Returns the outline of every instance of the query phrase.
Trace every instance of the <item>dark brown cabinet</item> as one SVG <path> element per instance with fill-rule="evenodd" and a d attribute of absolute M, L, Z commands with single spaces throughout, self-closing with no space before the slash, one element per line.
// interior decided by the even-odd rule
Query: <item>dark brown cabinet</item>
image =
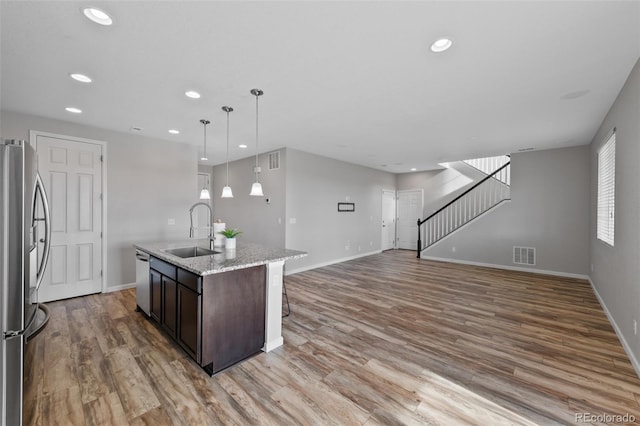
<path fill-rule="evenodd" d="M 194 291 L 182 285 L 178 285 L 178 306 L 179 317 L 178 323 L 179 325 L 177 337 L 179 343 L 197 362 L 201 362 L 201 352 L 199 335 L 201 335 L 201 312 L 200 308 L 201 296 Z"/>
<path fill-rule="evenodd" d="M 161 323 L 162 311 L 162 275 L 158 272 L 150 268 L 150 283 L 151 303 L 150 314 L 152 318 Z"/>
<path fill-rule="evenodd" d="M 176 281 L 164 276 L 162 278 L 162 296 L 163 302 L 162 313 L 163 313 L 161 322 L 163 327 L 172 337 L 176 337 L 178 315 L 177 314 L 177 288 L 178 286 Z"/>
<path fill-rule="evenodd" d="M 150 258 L 150 278 L 152 305 L 151 317 L 158 322 L 179 345 L 211 375 L 240 361 L 261 350 L 264 344 L 265 330 L 266 269 L 264 265 L 216 274 L 200 276 L 153 257 Z"/>

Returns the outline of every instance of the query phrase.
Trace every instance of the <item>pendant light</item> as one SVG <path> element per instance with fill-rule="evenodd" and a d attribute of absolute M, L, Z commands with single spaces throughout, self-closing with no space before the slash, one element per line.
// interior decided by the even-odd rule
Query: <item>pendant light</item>
<path fill-rule="evenodd" d="M 204 119 L 199 120 L 201 121 L 199 122 L 203 124 L 204 130 L 204 153 L 203 157 L 200 158 L 201 161 L 208 161 L 206 150 L 206 126 L 211 123 L 209 122 L 211 121 Z M 208 200 L 210 199 L 210 195 L 208 190 L 205 185 L 202 189 L 200 195 L 200 199 L 203 200 Z"/>
<path fill-rule="evenodd" d="M 222 106 L 222 110 L 226 112 L 227 116 L 227 137 L 226 160 L 226 186 L 223 187 L 221 198 L 233 198 L 232 188 L 229 185 L 229 161 L 228 157 L 229 153 L 229 112 L 233 112 L 233 108 L 228 106 Z"/>
<path fill-rule="evenodd" d="M 261 169 L 258 164 L 258 100 L 259 96 L 263 95 L 263 91 L 259 89 L 253 89 L 249 92 L 256 97 L 256 163 L 254 169 L 256 180 L 252 185 L 250 195 L 253 196 L 264 196 L 261 183 L 259 181 L 259 176 Z"/>

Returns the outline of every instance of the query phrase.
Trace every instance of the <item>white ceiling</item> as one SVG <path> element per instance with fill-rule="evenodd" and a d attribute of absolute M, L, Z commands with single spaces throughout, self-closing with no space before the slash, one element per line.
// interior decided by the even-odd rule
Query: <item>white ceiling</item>
<path fill-rule="evenodd" d="M 204 142 L 200 118 L 209 118 L 208 145 L 210 165 L 225 161 L 225 104 L 236 108 L 231 117 L 231 159 L 251 156 L 255 145 L 255 99 L 248 91 L 256 86 L 266 92 L 260 99 L 260 152 L 289 147 L 392 172 L 432 169 L 440 162 L 513 152 L 523 148 L 548 149 L 589 143 L 640 55 L 640 1 L 608 1 L 334 2 L 94 1 L 1 1 L 1 108 L 125 132 L 135 125 L 144 128 L 140 135 L 200 145 Z M 85 19 L 80 9 L 89 4 L 111 13 L 115 24 L 104 28 Z M 432 54 L 428 46 L 442 34 L 455 40 L 450 51 Z M 67 75 L 72 72 L 86 73 L 95 80 L 89 86 L 72 81 Z M 183 95 L 189 88 L 203 93 L 200 100 L 190 100 Z M 74 116 L 63 109 L 71 105 L 81 108 L 85 113 Z M 167 134 L 169 128 L 180 129 L 180 136 Z M 240 142 L 250 145 L 248 151 L 237 148 Z"/>

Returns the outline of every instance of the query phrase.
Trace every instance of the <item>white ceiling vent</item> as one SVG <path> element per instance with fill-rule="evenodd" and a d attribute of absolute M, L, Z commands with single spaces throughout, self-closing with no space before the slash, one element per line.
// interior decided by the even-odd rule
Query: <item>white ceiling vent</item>
<path fill-rule="evenodd" d="M 536 253 L 535 248 L 527 247 L 519 247 L 513 246 L 513 264 L 533 265 L 537 264 L 536 263 Z"/>
<path fill-rule="evenodd" d="M 280 151 L 276 151 L 268 154 L 268 161 L 269 167 L 268 165 L 268 170 L 276 170 L 280 168 Z"/>

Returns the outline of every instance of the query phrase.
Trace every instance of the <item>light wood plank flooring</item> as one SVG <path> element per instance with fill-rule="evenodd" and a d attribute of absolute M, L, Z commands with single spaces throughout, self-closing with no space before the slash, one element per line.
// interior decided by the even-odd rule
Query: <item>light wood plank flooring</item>
<path fill-rule="evenodd" d="M 351 424 L 355 425 L 428 424 L 526 425 L 575 424 L 577 413 L 620 415 L 629 413 L 640 420 L 640 382 L 588 284 L 584 281 L 419 260 L 409 251 L 393 251 L 286 277 L 293 313 L 283 324 L 286 345 L 268 354 L 260 354 L 211 378 L 153 324 L 135 311 L 135 289 L 50 303 L 52 318 L 48 327 L 34 342 L 32 374 L 39 379 L 26 393 L 26 425 L 142 425 Z"/>

